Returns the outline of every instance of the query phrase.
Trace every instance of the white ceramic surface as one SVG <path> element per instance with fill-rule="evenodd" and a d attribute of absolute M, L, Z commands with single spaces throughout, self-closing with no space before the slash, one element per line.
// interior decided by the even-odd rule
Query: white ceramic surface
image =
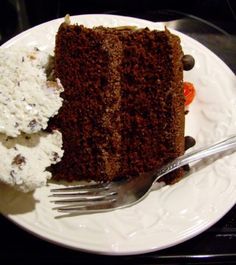
<path fill-rule="evenodd" d="M 202 232 L 211 226 L 233 207 L 236 201 L 236 153 L 196 163 L 193 167 L 193 173 L 187 178 L 172 186 L 167 186 L 150 194 L 144 201 L 133 207 L 108 213 L 76 216 L 64 218 L 57 215 L 57 212 L 52 210 L 52 205 L 49 198 L 49 187 L 42 188 L 31 194 L 25 194 L 19 193 L 3 185 L 0 186 L 0 211 L 11 220 L 25 229 L 40 237 L 55 243 L 84 251 L 112 255 L 123 255 L 145 253 L 166 248 L 187 240 Z M 198 147 L 216 141 L 236 132 L 236 78 L 229 68 L 214 54 L 198 42 L 183 34 L 172 30 L 181 37 L 182 44 L 184 52 L 193 55 L 196 61 L 194 69 L 185 73 L 185 81 L 189 81 L 195 84 L 197 92 L 196 99 L 190 107 L 190 112 L 186 118 L 186 135 L 190 135 L 196 138 Z M 46 50 L 53 50 L 55 34 L 59 25 L 64 20 L 58 19 L 43 24 L 26 31 L 7 42 L 3 46 L 19 45 L 34 46 Z M 72 17 L 72 22 L 88 26 L 101 25 L 109 26 L 132 25 L 154 29 L 164 29 L 162 24 L 133 18 L 107 15 L 83 15 Z"/>

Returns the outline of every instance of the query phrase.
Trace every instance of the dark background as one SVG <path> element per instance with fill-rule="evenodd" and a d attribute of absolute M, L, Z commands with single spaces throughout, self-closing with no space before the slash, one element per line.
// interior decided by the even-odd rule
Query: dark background
<path fill-rule="evenodd" d="M 173 25 L 169 25 L 173 28 L 189 35 L 202 43 L 214 52 L 236 73 L 235 57 L 236 58 L 236 0 L 191 0 L 187 1 L 175 0 L 103 0 L 12 0 L 0 0 L 0 45 L 17 34 L 27 29 L 39 24 L 56 18 L 63 17 L 67 14 L 73 15 L 98 13 L 124 15 L 147 19 L 153 21 L 178 21 Z"/>
<path fill-rule="evenodd" d="M 20 32 L 46 21 L 61 17 L 68 13 L 72 15 L 99 13 L 133 16 L 154 21 L 167 21 L 177 29 L 201 42 L 215 53 L 236 73 L 236 0 L 214 0 L 174 1 L 166 0 L 160 1 L 106 0 L 88 1 L 56 0 L 39 1 L 27 0 L 0 0 L 0 45 Z M 236 205 L 229 213 L 216 224 L 205 232 L 193 239 L 172 248 L 152 253 L 135 256 L 113 257 L 88 254 L 57 246 L 39 239 L 19 228 L 0 215 L 0 265 L 17 264 L 131 264 L 236 264 Z M 178 23 L 171 24 L 173 21 Z"/>
<path fill-rule="evenodd" d="M 2 42 L 18 32 L 43 22 L 63 16 L 68 13 L 72 15 L 99 13 L 105 13 L 118 14 L 138 17 L 143 18 L 147 18 L 154 21 L 163 21 L 170 20 L 181 17 L 181 13 L 186 13 L 204 19 L 217 25 L 231 34 L 236 34 L 236 26 L 235 22 L 236 18 L 236 0 L 196 0 L 182 1 L 166 0 L 160 1 L 156 0 L 143 0 L 139 1 L 135 0 L 87 0 L 83 1 L 79 0 L 43 0 L 39 1 L 25 0 L 0 0 L 0 30 L 2 37 Z M 172 9 L 180 14 L 173 15 L 167 14 L 167 11 L 171 11 Z"/>

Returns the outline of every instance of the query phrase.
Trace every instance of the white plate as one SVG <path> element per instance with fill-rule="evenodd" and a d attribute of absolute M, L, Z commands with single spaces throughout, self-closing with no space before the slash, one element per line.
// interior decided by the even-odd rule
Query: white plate
<path fill-rule="evenodd" d="M 57 213 L 51 210 L 52 206 L 48 197 L 49 193 L 49 187 L 38 189 L 35 193 L 23 195 L 3 185 L 0 188 L 1 197 L 0 204 L 0 211 L 11 220 L 36 235 L 52 242 L 84 251 L 113 255 L 124 255 L 150 252 L 172 246 L 191 238 L 202 232 L 211 226 L 230 210 L 236 201 L 236 154 L 230 154 L 216 160 L 206 161 L 195 165 L 193 174 L 182 181 L 172 186 L 167 186 L 157 191 L 152 192 L 144 201 L 133 207 L 108 213 L 77 216 L 65 218 L 57 218 Z M 215 141 L 236 132 L 236 80 L 234 75 L 228 67 L 215 55 L 201 44 L 187 36 L 172 30 L 181 37 L 182 45 L 185 53 L 193 54 L 196 64 L 193 70 L 185 73 L 185 80 L 195 83 L 197 91 L 196 99 L 190 108 L 190 112 L 186 118 L 186 134 L 191 135 L 197 139 L 197 146 L 201 146 Z M 37 46 L 41 49 L 53 50 L 55 34 L 62 20 L 58 19 L 33 28 L 15 37 L 2 46 L 7 47 L 15 45 Z M 102 25 L 108 26 L 135 25 L 139 27 L 145 27 L 163 29 L 162 24 L 133 18 L 107 15 L 83 15 L 72 17 L 72 23 L 76 22 L 87 26 Z"/>

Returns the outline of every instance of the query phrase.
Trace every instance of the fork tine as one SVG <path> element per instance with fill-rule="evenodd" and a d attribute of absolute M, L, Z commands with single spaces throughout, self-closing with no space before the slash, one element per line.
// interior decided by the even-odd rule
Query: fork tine
<path fill-rule="evenodd" d="M 70 202 L 78 202 L 95 201 L 100 201 L 110 197 L 118 195 L 117 194 L 117 192 L 112 192 L 108 193 L 99 195 L 85 196 L 81 196 L 77 194 L 60 194 L 59 197 L 74 197 L 76 198 L 72 198 L 60 200 L 53 200 L 52 202 L 56 203 L 57 204 L 61 203 L 62 204 Z"/>
<path fill-rule="evenodd" d="M 79 191 L 84 192 L 82 191 L 97 189 L 95 190 L 101 189 L 105 189 L 103 190 L 109 189 L 109 183 L 92 183 L 90 184 L 81 184 L 74 186 L 62 188 L 55 188 L 51 189 L 51 192 L 62 192 L 67 191 L 65 192 L 74 191 Z"/>
<path fill-rule="evenodd" d="M 94 212 L 98 212 L 111 209 L 113 205 L 116 201 L 116 199 L 108 199 L 110 200 L 99 201 L 91 203 L 83 204 L 79 205 L 81 204 L 67 205 L 53 208 L 59 212 L 66 213 L 83 213 Z"/>
<path fill-rule="evenodd" d="M 51 197 L 63 197 L 74 196 L 91 195 L 106 194 L 104 193 L 109 194 L 112 192 L 108 193 L 108 188 L 103 189 L 104 188 L 99 189 L 85 190 L 80 190 L 74 189 L 68 190 L 58 191 L 48 196 Z M 67 192 L 65 193 L 59 193 L 61 192 Z"/>

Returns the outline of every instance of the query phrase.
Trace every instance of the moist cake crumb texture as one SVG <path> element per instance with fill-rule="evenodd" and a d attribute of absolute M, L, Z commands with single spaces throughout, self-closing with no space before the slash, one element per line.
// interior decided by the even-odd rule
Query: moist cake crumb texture
<path fill-rule="evenodd" d="M 168 31 L 151 31 L 147 28 L 134 30 L 123 28 L 119 29 L 99 27 L 91 29 L 76 25 L 68 25 L 64 22 L 60 27 L 56 37 L 55 58 L 55 75 L 60 79 L 64 89 L 62 96 L 64 101 L 58 115 L 51 120 L 49 125 L 50 129 L 57 129 L 62 132 L 64 155 L 63 160 L 52 168 L 55 180 L 90 180 L 109 181 L 126 176 L 136 176 L 143 172 L 155 169 L 184 153 L 184 108 L 182 51 L 179 38 Z M 175 181 L 183 174 L 181 169 L 167 177 L 168 184 Z"/>

